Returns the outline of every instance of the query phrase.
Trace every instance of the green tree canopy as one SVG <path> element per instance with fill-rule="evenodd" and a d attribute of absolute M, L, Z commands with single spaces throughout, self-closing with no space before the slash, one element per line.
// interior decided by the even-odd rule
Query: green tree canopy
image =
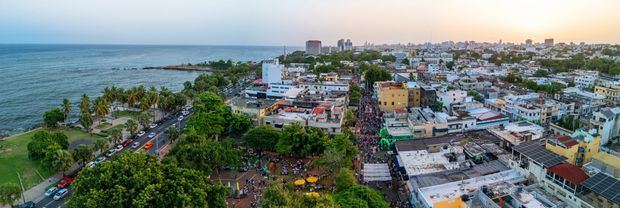
<path fill-rule="evenodd" d="M 386 70 L 379 67 L 375 65 L 370 65 L 362 64 L 364 65 L 360 66 L 360 72 L 361 70 L 364 74 L 364 78 L 366 85 L 368 88 L 372 88 L 373 84 L 378 81 L 387 81 L 392 79 L 391 74 Z"/>
<path fill-rule="evenodd" d="M 291 153 L 296 156 L 303 157 L 317 153 L 322 152 L 323 150 L 326 137 L 325 133 L 319 128 L 306 126 L 307 127 L 303 127 L 297 123 L 292 123 L 294 124 L 284 126 L 281 137 L 276 145 L 276 151 L 282 154 L 287 154 Z"/>
<path fill-rule="evenodd" d="M 0 185 L 0 205 L 13 205 L 21 196 L 21 191 L 18 185 L 13 183 L 7 183 Z"/>
<path fill-rule="evenodd" d="M 59 108 L 55 108 L 51 110 L 44 113 L 43 118 L 43 119 L 45 126 L 50 127 L 55 127 L 57 126 L 59 122 L 61 122 L 65 120 L 65 115 L 63 111 Z"/>
<path fill-rule="evenodd" d="M 255 148 L 262 150 L 272 150 L 278 142 L 281 135 L 280 131 L 276 130 L 276 129 L 269 125 L 263 125 L 254 128 L 248 131 L 243 137 L 244 144 L 250 147 Z"/>
<path fill-rule="evenodd" d="M 225 187 L 211 183 L 206 175 L 199 171 L 179 167 L 173 164 L 159 164 L 157 158 L 143 154 L 127 153 L 120 154 L 116 159 L 102 164 L 97 168 L 83 170 L 74 183 L 73 198 L 69 203 L 69 207 L 222 207 L 226 206 L 225 198 L 228 192 Z"/>

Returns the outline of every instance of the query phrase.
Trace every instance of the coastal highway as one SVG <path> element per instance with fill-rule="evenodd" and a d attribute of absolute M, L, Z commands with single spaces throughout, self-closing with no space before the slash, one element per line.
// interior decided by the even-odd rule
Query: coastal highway
<path fill-rule="evenodd" d="M 154 128 L 146 130 L 144 135 L 133 140 L 132 142 L 140 142 L 139 148 L 133 149 L 130 148 L 131 144 L 130 145 L 106 160 L 113 160 L 116 155 L 122 153 L 126 151 L 131 151 L 138 152 L 144 150 L 144 145 L 149 141 L 153 141 L 153 147 L 146 152 L 152 155 L 157 156 L 157 152 L 163 148 L 168 144 L 169 140 L 167 134 L 165 133 L 168 128 L 174 125 L 177 128 L 182 129 L 190 116 L 192 115 L 192 111 L 193 110 L 189 109 L 190 114 L 186 116 L 181 120 L 177 119 L 182 115 L 180 111 L 170 115 L 166 118 L 158 123 L 158 126 Z M 66 207 L 66 203 L 68 203 L 71 199 L 72 191 L 72 187 L 68 186 L 69 192 L 67 196 L 62 199 L 57 201 L 53 200 L 53 197 L 46 197 L 36 203 L 36 207 L 52 208 L 53 207 Z M 147 137 L 147 135 L 152 132 L 153 132 L 157 135 L 149 140 Z M 101 155 L 106 154 L 102 153 Z"/>

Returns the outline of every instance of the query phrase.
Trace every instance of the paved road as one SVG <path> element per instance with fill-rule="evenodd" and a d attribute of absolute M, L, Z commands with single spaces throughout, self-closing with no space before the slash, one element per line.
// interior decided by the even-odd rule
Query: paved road
<path fill-rule="evenodd" d="M 149 149 L 147 152 L 152 155 L 157 155 L 158 150 L 160 150 L 168 144 L 168 137 L 165 132 L 168 128 L 174 125 L 177 128 L 182 129 L 190 116 L 193 115 L 190 108 L 190 114 L 186 116 L 181 120 L 178 119 L 182 114 L 179 112 L 172 114 L 164 120 L 159 122 L 157 127 L 150 129 L 146 130 L 144 135 L 133 140 L 132 142 L 140 142 L 139 148 L 133 149 L 129 148 L 129 146 L 123 149 L 121 153 L 125 151 L 132 151 L 137 152 L 143 149 L 144 145 L 149 141 L 153 141 L 153 148 Z M 51 197 L 46 197 L 36 203 L 36 207 L 43 207 L 47 208 L 56 207 L 66 207 L 66 203 L 68 203 L 71 199 L 72 190 L 70 185 L 69 188 L 69 194 L 61 200 L 56 201 Z M 153 132 L 157 135 L 153 138 L 149 139 L 147 135 L 152 132 Z M 114 156 L 108 159 L 114 159 Z"/>

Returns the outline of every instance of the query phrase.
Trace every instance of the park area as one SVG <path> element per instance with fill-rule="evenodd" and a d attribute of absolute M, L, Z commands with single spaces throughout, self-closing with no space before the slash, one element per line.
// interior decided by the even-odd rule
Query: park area
<path fill-rule="evenodd" d="M 39 131 L 44 131 L 44 129 L 38 129 L 6 138 L 0 141 L 0 184 L 11 183 L 19 184 L 19 178 L 20 176 L 25 189 L 32 187 L 41 182 L 48 179 L 53 173 L 53 171 L 47 170 L 41 165 L 39 161 L 30 160 L 28 157 L 28 151 L 27 147 L 29 142 L 32 141 L 32 136 Z M 86 133 L 78 129 L 67 128 L 66 129 L 51 130 L 51 132 L 62 132 L 67 136 L 71 147 L 75 146 L 75 144 L 88 144 L 100 139 L 104 139 L 103 137 Z"/>

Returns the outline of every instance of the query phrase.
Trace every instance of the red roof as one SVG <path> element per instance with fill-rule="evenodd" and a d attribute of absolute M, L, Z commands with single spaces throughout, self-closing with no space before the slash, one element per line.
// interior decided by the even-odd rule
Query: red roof
<path fill-rule="evenodd" d="M 312 110 L 311 114 L 316 115 L 320 114 L 324 114 L 326 109 L 321 107 L 316 107 Z"/>
<path fill-rule="evenodd" d="M 556 136 L 555 139 L 562 143 L 568 148 L 570 148 L 575 145 L 576 145 L 580 144 L 569 136 Z"/>
<path fill-rule="evenodd" d="M 574 184 L 579 185 L 590 177 L 580 168 L 574 165 L 566 163 L 562 163 L 557 165 L 556 165 L 549 168 L 548 171 L 552 172 L 561 177 Z"/>
<path fill-rule="evenodd" d="M 407 110 L 404 108 L 396 108 L 398 109 L 394 109 L 395 113 L 399 114 L 406 113 L 407 113 Z"/>

